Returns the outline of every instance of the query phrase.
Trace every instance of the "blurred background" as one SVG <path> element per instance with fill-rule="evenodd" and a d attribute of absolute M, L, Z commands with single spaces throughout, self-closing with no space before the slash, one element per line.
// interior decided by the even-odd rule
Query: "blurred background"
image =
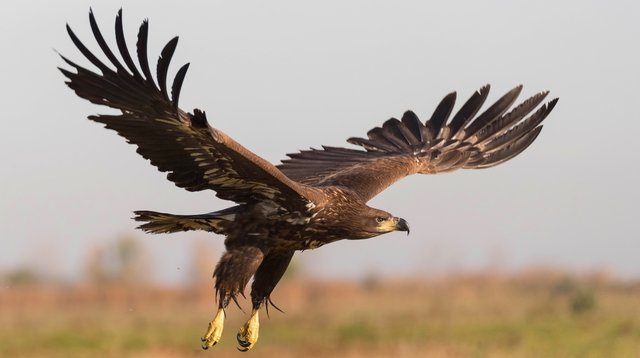
<path fill-rule="evenodd" d="M 426 120 L 442 97 L 455 89 L 461 102 L 486 83 L 492 84 L 491 102 L 517 84 L 524 84 L 523 97 L 547 89 L 560 100 L 535 143 L 516 159 L 492 169 L 406 178 L 375 198 L 371 204 L 410 221 L 411 237 L 397 232 L 366 241 L 342 242 L 297 254 L 287 275 L 274 294 L 274 300 L 287 314 L 276 312 L 263 321 L 260 341 L 251 354 L 262 356 L 637 356 L 640 352 L 640 243 L 637 230 L 640 173 L 635 138 L 640 129 L 636 105 L 640 100 L 640 23 L 636 20 L 640 7 L 635 1 L 438 2 L 326 1 L 312 4 L 293 1 L 211 2 L 125 1 L 118 3 L 79 1 L 8 1 L 0 15 L 3 127 L 0 131 L 0 235 L 0 356 L 202 356 L 198 339 L 214 311 L 211 271 L 224 248 L 222 237 L 198 233 L 150 236 L 136 230 L 131 211 L 144 209 L 187 214 L 214 211 L 231 205 L 206 192 L 190 193 L 175 187 L 116 135 L 85 119 L 90 114 L 110 112 L 80 99 L 66 87 L 56 67 L 64 64 L 55 51 L 88 66 L 70 41 L 63 26 L 68 23 L 89 48 L 98 51 L 87 20 L 91 5 L 107 42 L 114 45 L 113 24 L 117 10 L 123 7 L 125 32 L 132 50 L 140 21 L 150 18 L 150 57 L 155 57 L 171 36 L 181 36 L 170 75 L 184 62 L 192 62 L 181 94 L 181 107 L 206 109 L 210 123 L 274 164 L 295 150 L 324 145 L 347 146 L 344 141 L 410 109 Z M 235 355 L 235 330 L 247 316 L 232 308 L 218 354 Z"/>

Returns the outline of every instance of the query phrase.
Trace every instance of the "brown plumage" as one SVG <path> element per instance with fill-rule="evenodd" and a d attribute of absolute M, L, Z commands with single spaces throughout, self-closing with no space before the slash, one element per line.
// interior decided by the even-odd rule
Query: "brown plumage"
<path fill-rule="evenodd" d="M 447 94 L 426 122 L 422 122 L 414 112 L 407 111 L 400 120 L 393 118 L 367 132 L 367 138 L 351 138 L 347 140 L 365 150 L 330 147 L 306 150 L 291 155 L 278 166 L 273 165 L 245 148 L 218 129 L 210 127 L 204 112 L 196 109 L 189 113 L 178 108 L 181 87 L 189 64 L 179 69 L 171 86 L 167 87 L 167 71 L 179 38 L 170 40 L 162 51 L 156 67 L 156 85 L 147 58 L 148 21 L 144 21 L 139 31 L 136 46 L 137 62 L 129 54 L 119 11 L 115 24 L 116 42 L 122 64 L 106 43 L 91 12 L 90 23 L 94 37 L 109 63 L 104 63 L 88 50 L 67 25 L 68 33 L 77 48 L 100 72 L 94 72 L 62 57 L 76 72 L 60 69 L 67 78 L 67 84 L 79 97 L 120 110 L 121 114 L 88 116 L 91 120 L 102 123 L 137 146 L 137 152 L 148 160 L 178 186 L 190 191 L 213 190 L 219 198 L 236 202 L 236 206 L 202 215 L 177 215 L 148 211 L 137 211 L 135 219 L 144 223 L 139 228 L 152 233 L 203 230 L 225 235 L 226 251 L 214 271 L 219 307 L 223 309 L 242 292 L 253 276 L 251 296 L 254 310 L 270 302 L 270 295 L 285 271 L 295 251 L 315 248 L 340 239 L 365 239 L 396 230 L 409 231 L 407 221 L 366 205 L 369 200 L 399 179 L 412 174 L 433 174 L 455 170 L 488 168 L 506 161 L 519 154 L 533 142 L 542 128 L 541 123 L 555 106 L 557 99 L 541 105 L 548 92 L 538 93 L 513 108 L 522 86 L 515 87 L 477 116 L 489 93 L 488 84 L 476 92 L 454 113 L 456 93 Z M 215 344 L 221 333 L 221 319 L 216 316 L 203 340 L 205 349 Z M 238 338 L 243 351 L 255 343 L 252 320 Z"/>

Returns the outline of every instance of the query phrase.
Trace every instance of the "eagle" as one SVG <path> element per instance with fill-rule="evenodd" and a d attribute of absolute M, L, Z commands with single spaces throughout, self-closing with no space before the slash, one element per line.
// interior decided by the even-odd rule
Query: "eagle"
<path fill-rule="evenodd" d="M 383 210 L 368 206 L 367 202 L 399 179 L 414 174 L 437 174 L 456 170 L 489 168 L 509 160 L 525 150 L 540 134 L 542 123 L 557 103 L 557 98 L 545 103 L 547 91 L 537 93 L 518 104 L 514 104 L 522 89 L 521 85 L 509 91 L 478 115 L 489 93 L 489 84 L 480 88 L 452 115 L 456 100 L 456 92 L 447 94 L 436 107 L 430 118 L 423 123 L 413 111 L 406 111 L 400 119 L 392 118 L 367 132 L 366 138 L 353 137 L 346 140 L 360 148 L 324 146 L 287 154 L 288 158 L 276 166 L 250 151 L 220 130 L 210 126 L 204 111 L 197 109 L 187 112 L 179 107 L 180 94 L 189 63 L 179 68 L 170 86 L 167 82 L 168 69 L 179 39 L 172 38 L 161 51 L 153 76 L 147 55 L 148 20 L 143 21 L 137 36 L 135 60 L 129 51 L 123 28 L 122 9 L 115 18 L 115 39 L 120 59 L 105 40 L 91 10 L 89 20 L 93 36 L 102 52 L 102 60 L 88 49 L 67 24 L 67 32 L 77 49 L 97 70 L 86 69 L 60 54 L 62 60 L 73 69 L 58 68 L 66 78 L 65 82 L 79 97 L 120 111 L 114 115 L 92 115 L 87 118 L 113 130 L 137 147 L 138 152 L 178 187 L 191 191 L 213 190 L 218 198 L 234 202 L 235 206 L 199 215 L 180 215 L 151 211 L 135 211 L 135 220 L 142 223 L 139 228 L 150 233 L 170 233 L 194 230 L 202 230 L 225 236 L 225 250 L 214 270 L 217 311 L 201 340 L 204 350 L 214 346 L 221 338 L 227 305 L 242 295 L 251 278 L 251 316 L 237 334 L 238 350 L 250 350 L 258 340 L 260 307 L 275 307 L 270 297 L 296 251 L 314 249 L 334 241 L 366 239 L 394 231 L 410 232 L 408 222 Z"/>

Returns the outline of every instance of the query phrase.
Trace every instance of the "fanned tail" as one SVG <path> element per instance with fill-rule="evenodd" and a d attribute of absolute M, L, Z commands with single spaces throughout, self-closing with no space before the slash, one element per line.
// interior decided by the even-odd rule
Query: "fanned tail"
<path fill-rule="evenodd" d="M 170 233 L 199 230 L 212 232 L 220 234 L 224 234 L 228 226 L 235 218 L 235 213 L 228 209 L 221 211 L 197 215 L 179 215 L 150 211 L 135 211 L 136 216 L 132 219 L 144 223 L 137 228 L 149 233 Z"/>

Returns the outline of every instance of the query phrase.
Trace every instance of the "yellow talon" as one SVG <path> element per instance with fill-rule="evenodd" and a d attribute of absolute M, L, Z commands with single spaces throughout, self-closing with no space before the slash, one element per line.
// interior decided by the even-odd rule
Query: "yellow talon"
<path fill-rule="evenodd" d="M 259 324 L 259 313 L 258 309 L 253 309 L 251 317 L 239 331 L 237 335 L 237 339 L 239 346 L 237 347 L 239 351 L 245 352 L 251 349 L 258 340 Z"/>
<path fill-rule="evenodd" d="M 210 322 L 206 334 L 201 338 L 202 344 L 202 348 L 206 350 L 207 349 L 217 344 L 221 337 L 223 330 L 225 315 L 224 309 L 220 308 L 217 313 L 214 319 Z"/>

